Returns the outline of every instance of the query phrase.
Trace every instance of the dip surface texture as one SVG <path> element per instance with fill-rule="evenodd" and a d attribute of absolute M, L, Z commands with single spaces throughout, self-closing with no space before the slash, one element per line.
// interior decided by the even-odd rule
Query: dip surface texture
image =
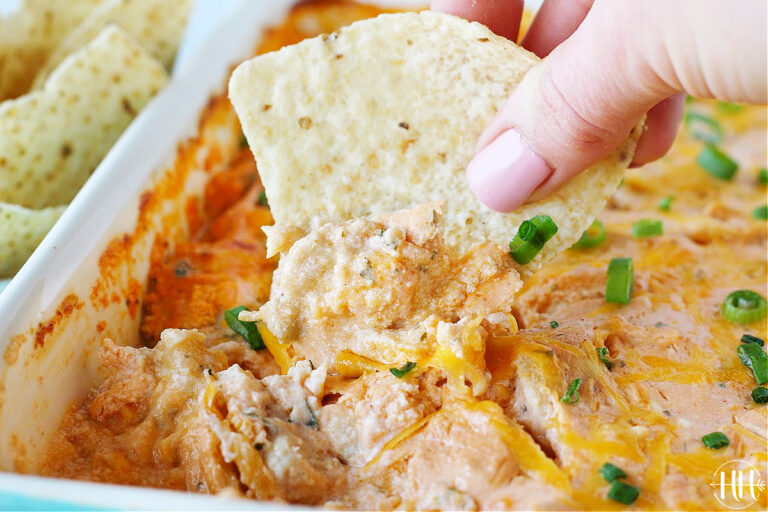
<path fill-rule="evenodd" d="M 721 509 L 710 485 L 720 464 L 736 459 L 748 461 L 766 481 L 768 408 L 751 400 L 756 377 L 736 356 L 743 333 L 766 339 L 766 320 L 739 326 L 722 317 L 721 306 L 729 292 L 745 288 L 766 295 L 766 221 L 753 218 L 752 211 L 766 203 L 766 185 L 759 182 L 758 169 L 766 165 L 766 109 L 692 100 L 687 110 L 713 118 L 724 130 L 719 146 L 741 166 L 733 181 L 719 181 L 695 163 L 704 144 L 684 122 L 672 152 L 659 162 L 631 171 L 600 217 L 606 231 L 605 241 L 589 249 L 568 249 L 523 283 L 511 258 L 500 248 L 487 243 L 461 259 L 448 255 L 437 231 L 442 206 L 433 203 L 382 217 L 326 225 L 309 232 L 284 226 L 267 229 L 282 259 L 267 258 L 267 240 L 260 227 L 273 223 L 252 158 L 246 149 L 210 181 L 190 239 L 168 252 L 159 245 L 153 255 L 140 332 L 146 346 L 133 349 L 105 340 L 100 357 L 105 375 L 82 402 L 74 404 L 51 445 L 42 473 L 51 476 L 233 495 L 298 504 L 360 509 L 618 509 L 626 506 L 607 498 L 611 485 L 600 473 L 607 462 L 626 472 L 621 481 L 640 490 L 635 509 Z M 373 8 L 335 1 L 300 5 L 283 24 L 266 34 L 263 52 L 377 13 Z M 627 305 L 605 302 L 608 262 L 617 257 L 633 258 L 634 290 Z M 224 311 L 246 305 L 243 321 L 256 317 L 265 349 L 255 350 L 227 324 Z M 662 221 L 662 235 L 634 238 L 633 223 L 647 219 Z M 725 433 L 730 445 L 714 450 L 700 440 L 711 432 Z M 766 491 L 749 509 L 766 509 Z"/>

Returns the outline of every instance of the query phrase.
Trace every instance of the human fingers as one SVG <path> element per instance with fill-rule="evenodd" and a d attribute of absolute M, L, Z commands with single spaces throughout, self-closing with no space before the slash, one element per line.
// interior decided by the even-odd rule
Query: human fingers
<path fill-rule="evenodd" d="M 632 162 L 630 167 L 638 167 L 658 159 L 667 153 L 673 144 L 679 125 L 684 113 L 686 93 L 679 93 L 660 102 L 649 111 L 646 117 L 643 135 L 639 139 Z"/>
<path fill-rule="evenodd" d="M 510 211 L 529 199 L 536 199 L 551 192 L 582 171 L 610 154 L 627 136 L 644 114 L 665 99 L 682 90 L 699 97 L 716 97 L 728 101 L 765 102 L 766 92 L 765 2 L 743 0 L 730 3 L 726 10 L 719 0 L 622 2 L 611 0 L 596 0 L 592 9 L 575 33 L 529 72 L 480 138 L 477 154 L 466 170 L 469 183 L 481 202 L 498 211 Z M 651 117 L 649 134 L 665 129 L 664 141 L 645 140 L 638 155 L 638 163 L 657 154 L 671 139 L 671 124 L 659 122 L 680 111 L 672 108 L 677 100 L 669 100 Z"/>
<path fill-rule="evenodd" d="M 496 34 L 514 41 L 517 40 L 523 8 L 523 0 L 431 0 L 431 10 L 455 15 L 471 21 L 477 21 L 487 26 Z"/>
<path fill-rule="evenodd" d="M 567 39 L 580 25 L 588 13 L 594 0 L 545 0 L 536 15 L 521 43 L 522 46 L 542 58 L 546 56 L 557 46 Z"/>

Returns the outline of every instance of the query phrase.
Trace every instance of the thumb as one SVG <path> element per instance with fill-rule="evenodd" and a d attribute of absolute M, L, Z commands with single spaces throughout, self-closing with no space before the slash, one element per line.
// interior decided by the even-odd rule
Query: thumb
<path fill-rule="evenodd" d="M 688 2 L 690 12 L 670 13 L 670 4 L 654 0 L 647 2 L 660 5 L 654 7 L 642 2 L 597 1 L 577 31 L 527 74 L 481 137 L 478 146 L 480 150 L 467 168 L 469 185 L 483 203 L 498 211 L 510 211 L 531 198 L 536 199 L 558 188 L 569 179 L 613 152 L 647 111 L 667 98 L 682 90 L 701 96 L 725 95 L 733 97 L 725 83 L 720 92 L 709 89 L 708 73 L 727 76 L 732 67 L 733 55 L 754 53 L 754 41 L 748 38 L 738 45 L 752 44 L 751 48 L 729 48 L 728 56 L 723 50 L 723 39 L 712 37 L 712 25 L 721 15 L 713 6 L 706 21 L 695 15 L 696 5 L 719 3 L 714 1 Z M 720 45 L 713 50 L 716 62 L 700 57 L 707 45 Z M 734 83 L 742 84 L 749 82 L 734 69 Z M 735 90 L 734 95 L 748 100 L 750 95 Z M 679 116 L 680 110 L 665 108 L 666 112 Z M 748 31 L 755 23 L 749 22 L 740 26 Z M 670 144 L 675 130 L 666 129 Z M 686 2 L 675 2 L 676 7 L 683 10 Z M 689 21 L 680 22 L 687 14 Z"/>
<path fill-rule="evenodd" d="M 535 67 L 529 71 L 481 137 L 478 146 L 483 148 L 470 163 L 467 173 L 470 186 L 481 201 L 497 211 L 510 211 L 524 202 L 534 193 L 543 195 L 557 188 L 570 178 L 606 156 L 625 139 L 644 113 L 673 91 L 648 82 L 642 69 L 629 69 L 637 65 L 630 62 L 636 50 L 625 46 L 634 44 L 635 38 L 621 36 L 610 26 L 597 26 L 593 9 L 575 33 Z"/>

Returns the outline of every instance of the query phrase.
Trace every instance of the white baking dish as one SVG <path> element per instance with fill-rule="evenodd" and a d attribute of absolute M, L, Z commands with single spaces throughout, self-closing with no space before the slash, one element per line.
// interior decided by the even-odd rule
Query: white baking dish
<path fill-rule="evenodd" d="M 187 58 L 182 70 L 132 123 L 24 267 L 0 295 L 0 379 L 0 470 L 34 473 L 35 464 L 68 406 L 75 400 L 80 399 L 95 380 L 95 358 L 101 338 L 108 336 L 120 343 L 137 344 L 138 315 L 131 316 L 123 301 L 96 310 L 88 299 L 99 275 L 99 259 L 110 241 L 134 230 L 142 194 L 167 172 L 175 158 L 178 143 L 196 134 L 199 117 L 212 95 L 223 93 L 230 68 L 251 55 L 264 28 L 283 19 L 292 0 L 230 0 L 229 13 L 205 44 Z M 198 498 L 176 493 L 7 475 L 0 475 L 0 508 L 59 507 L 48 502 L 30 504 L 24 496 L 100 508 L 169 506 L 168 496 L 175 496 L 177 508 L 191 508 Z M 126 264 L 122 273 L 106 285 L 105 295 L 118 290 L 131 278 L 145 283 L 149 250 L 154 238 L 153 227 L 134 246 L 132 264 Z M 68 319 L 35 346 L 39 323 L 54 317 L 64 297 L 80 297 Z M 191 172 L 185 183 L 179 183 L 178 199 L 166 203 L 167 210 L 182 210 L 185 197 L 200 193 L 205 182 L 204 172 Z M 221 501 L 205 502 L 205 508 L 221 508 Z M 177 228 L 177 236 L 183 236 L 184 222 Z M 101 321 L 108 326 L 102 333 L 97 327 Z M 234 133 L 221 135 L 233 139 Z"/>
<path fill-rule="evenodd" d="M 101 294 L 118 293 L 131 280 L 144 284 L 156 226 L 149 227 L 132 246 L 132 257 L 106 285 L 98 263 L 109 243 L 134 230 L 143 193 L 170 171 L 179 143 L 196 134 L 199 117 L 213 95 L 223 93 L 231 66 L 251 55 L 264 28 L 283 19 L 294 0 L 226 0 L 226 14 L 204 42 L 190 43 L 180 55 L 178 72 L 170 83 L 132 123 L 21 271 L 0 294 L 0 386 L 0 472 L 0 509 L 147 508 L 156 509 L 245 508 L 267 510 L 286 507 L 165 491 L 87 483 L 19 475 L 14 473 L 33 473 L 40 454 L 59 425 L 65 411 L 76 400 L 81 399 L 96 379 L 96 353 L 104 336 L 124 344 L 137 344 L 139 315 L 129 315 L 130 306 L 122 299 L 95 308 L 89 299 L 99 278 L 102 282 Z M 181 239 L 185 234 L 184 199 L 201 193 L 207 177 L 202 169 L 191 172 L 179 187 L 177 196 L 166 201 L 164 216 L 181 218 L 171 238 Z M 58 310 L 65 319 L 40 339 L 39 334 Z M 399 0 L 379 2 L 388 6 L 415 7 L 427 1 Z M 238 134 L 221 133 L 222 144 L 236 147 Z M 61 311 L 64 297 L 76 297 L 68 311 Z"/>

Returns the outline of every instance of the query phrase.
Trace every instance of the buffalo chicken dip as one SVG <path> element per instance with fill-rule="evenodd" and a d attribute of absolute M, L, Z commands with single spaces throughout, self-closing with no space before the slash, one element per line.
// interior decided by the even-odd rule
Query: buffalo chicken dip
<path fill-rule="evenodd" d="M 253 159 L 246 148 L 208 182 L 201 213 L 188 240 L 167 251 L 160 243 L 153 252 L 140 328 L 143 347 L 122 346 L 119 340 L 104 340 L 100 358 L 103 376 L 84 400 L 73 405 L 49 448 L 44 475 L 347 509 L 621 509 L 720 509 L 711 484 L 718 466 L 736 458 L 750 463 L 766 478 L 767 394 L 760 368 L 766 329 L 765 315 L 744 322 L 723 305 L 736 290 L 759 306 L 766 294 L 766 109 L 692 100 L 674 149 L 662 161 L 629 172 L 621 188 L 581 241 L 524 282 L 507 248 L 482 243 L 460 258 L 448 252 L 439 232 L 443 205 L 434 202 L 383 216 L 327 224 L 307 232 L 291 226 L 274 226 Z M 349 4 L 320 4 L 299 7 L 283 25 L 270 33 L 264 50 L 377 12 Z M 724 181 L 699 154 L 713 150 L 738 164 L 738 173 Z M 765 491 L 750 507 L 766 508 Z"/>

